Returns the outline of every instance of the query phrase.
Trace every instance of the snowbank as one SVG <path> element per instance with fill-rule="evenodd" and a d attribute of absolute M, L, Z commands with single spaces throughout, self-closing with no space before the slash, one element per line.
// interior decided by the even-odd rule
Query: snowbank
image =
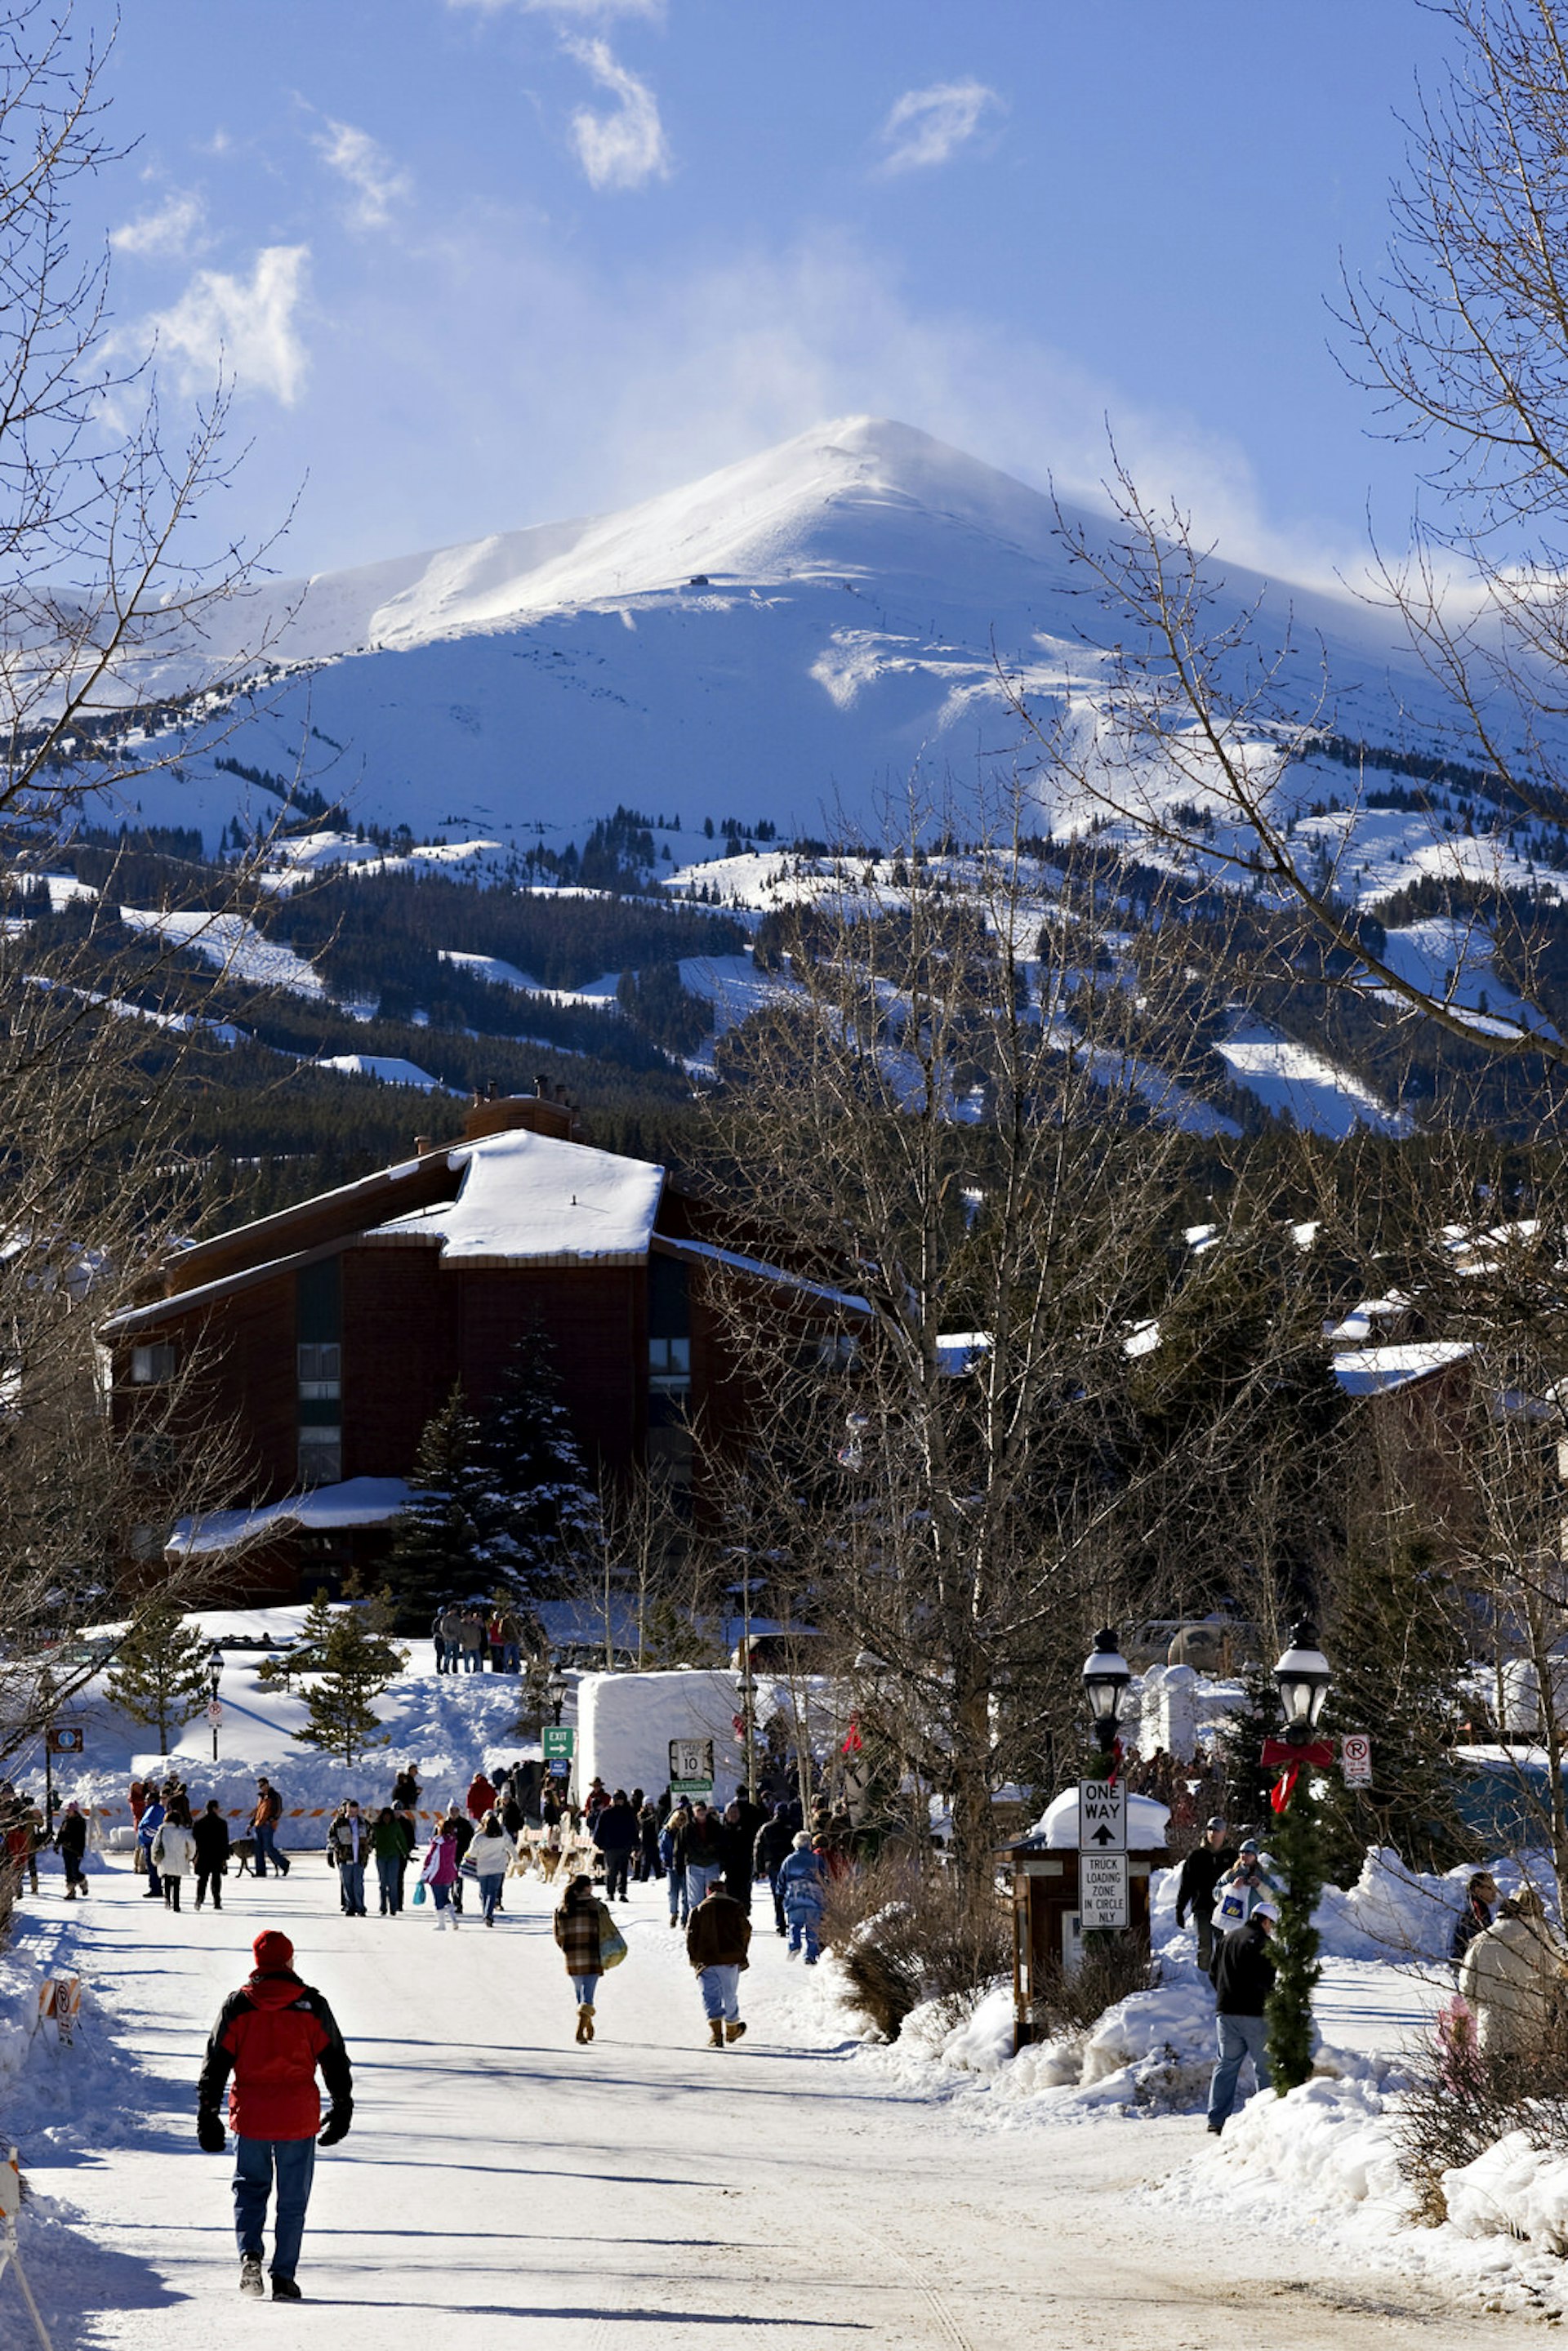
<path fill-rule="evenodd" d="M 669 1741 L 683 1738 L 712 1740 L 716 1772 L 715 1797 L 721 1804 L 736 1792 L 740 1776 L 734 1722 L 740 1705 L 739 1677 L 730 1670 L 687 1668 L 665 1672 L 584 1675 L 579 1684 L 578 1785 L 585 1790 L 596 1775 L 611 1789 L 637 1787 L 655 1795 L 670 1780 Z"/>
<path fill-rule="evenodd" d="M 1522 2131 L 1511 2133 L 1467 2166 L 1445 2172 L 1442 2182 L 1450 2227 L 1466 2238 L 1520 2237 L 1557 2256 L 1568 2252 L 1568 2158 L 1559 2152 L 1535 2148 Z"/>

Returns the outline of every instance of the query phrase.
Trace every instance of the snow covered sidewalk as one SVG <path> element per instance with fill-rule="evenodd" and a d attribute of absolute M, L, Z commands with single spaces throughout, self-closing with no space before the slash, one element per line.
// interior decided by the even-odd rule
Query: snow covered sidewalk
<path fill-rule="evenodd" d="M 790 1967 L 760 1911 L 744 1998 L 751 2034 L 731 2052 L 707 2051 L 692 1980 L 657 1888 L 633 1890 L 629 1959 L 604 1984 L 597 2043 L 572 2045 L 573 2009 L 539 1886 L 508 1886 L 505 1919 L 436 1938 L 423 1910 L 394 1921 L 343 1919 L 325 1865 L 303 1853 L 284 1884 L 230 1880 L 225 1913 L 168 1915 L 124 1869 L 100 1874 L 80 1915 L 47 1903 L 28 1914 L 13 1966 L 39 1938 L 56 1965 L 68 1944 L 96 1992 L 76 2049 L 47 2053 L 5 2093 L 36 2196 L 23 2241 L 58 2351 L 208 2351 L 278 2339 L 356 2351 L 399 2344 L 557 2351 L 846 2340 L 880 2351 L 1122 2344 L 1156 2325 L 1167 2351 L 1312 2351 L 1327 2345 L 1427 2345 L 1442 2305 L 1420 2285 L 1340 2273 L 1335 2256 L 1249 2228 L 1239 2252 L 1224 2226 L 1194 2230 L 1191 2209 L 1160 2212 L 1134 2192 L 1192 2154 L 1200 2126 L 1187 2117 L 999 2136 L 901 2087 L 842 2038 L 824 1980 Z M 225 2158 L 204 2158 L 193 2142 L 193 2085 L 201 2044 L 223 1995 L 247 1971 L 249 1938 L 264 1920 L 295 1938 L 300 1971 L 334 2002 L 356 2065 L 357 2116 L 350 2140 L 319 2159 L 300 2278 L 311 2300 L 287 2314 L 238 2297 Z M 11 2283 L 0 2280 L 0 2342 L 26 2345 Z M 1445 2314 L 1444 2345 L 1482 2340 L 1480 2321 Z"/>

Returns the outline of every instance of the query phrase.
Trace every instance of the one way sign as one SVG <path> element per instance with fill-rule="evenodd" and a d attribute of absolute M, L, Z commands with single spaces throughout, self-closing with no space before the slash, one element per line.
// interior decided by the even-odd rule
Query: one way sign
<path fill-rule="evenodd" d="M 1079 1782 L 1079 1849 L 1081 1853 L 1125 1852 L 1127 1844 L 1127 1821 L 1126 1791 L 1124 1782 L 1112 1785 L 1102 1780 Z"/>

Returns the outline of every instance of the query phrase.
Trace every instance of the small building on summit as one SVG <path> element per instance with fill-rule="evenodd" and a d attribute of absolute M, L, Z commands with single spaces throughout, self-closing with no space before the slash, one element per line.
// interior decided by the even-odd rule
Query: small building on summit
<path fill-rule="evenodd" d="M 720 1247 L 701 1202 L 675 1189 L 661 1166 L 582 1144 L 570 1109 L 543 1096 L 476 1100 L 459 1144 L 429 1146 L 402 1164 L 177 1252 L 160 1270 L 160 1293 L 103 1324 L 116 1421 L 129 1431 L 168 1384 L 183 1380 L 172 1426 L 235 1431 L 245 1467 L 235 1507 L 156 1534 L 158 1546 L 213 1557 L 214 1583 L 255 1601 L 284 1599 L 374 1568 L 404 1498 L 422 1430 L 456 1385 L 481 1413 L 517 1343 L 538 1331 L 549 1340 L 570 1421 L 591 1473 L 614 1477 L 643 1464 L 700 1498 L 704 1452 L 721 1447 L 744 1418 L 740 1380 L 727 1353 L 708 1288 L 715 1269 L 795 1285 L 794 1276 Z"/>

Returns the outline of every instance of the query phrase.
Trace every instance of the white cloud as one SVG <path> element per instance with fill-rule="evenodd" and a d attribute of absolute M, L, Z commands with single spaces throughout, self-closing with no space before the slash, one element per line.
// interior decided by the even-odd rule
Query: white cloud
<path fill-rule="evenodd" d="M 136 258 L 181 258 L 199 248 L 204 214 L 202 200 L 193 193 L 172 192 L 161 205 L 110 231 L 110 242 L 112 249 Z"/>
<path fill-rule="evenodd" d="M 369 229 L 387 225 L 392 204 L 411 193 L 408 176 L 398 170 L 383 149 L 367 132 L 345 122 L 326 117 L 324 131 L 312 135 L 312 142 L 329 167 L 347 182 L 357 196 L 350 215 L 356 225 Z"/>
<path fill-rule="evenodd" d="M 160 359 L 172 357 L 183 390 L 208 390 L 220 371 L 233 378 L 240 391 L 266 392 L 287 408 L 298 401 L 308 365 L 307 352 L 295 327 L 296 313 L 304 293 L 308 247 L 277 246 L 260 250 L 249 277 L 211 270 L 198 271 L 177 303 L 145 322 L 156 340 Z"/>
<path fill-rule="evenodd" d="M 654 96 L 648 87 L 618 63 L 604 39 L 567 37 L 566 47 L 618 102 L 613 110 L 600 112 L 583 107 L 573 114 L 570 130 L 586 177 L 596 189 L 635 189 L 652 178 L 669 176 L 670 158 Z"/>
<path fill-rule="evenodd" d="M 971 79 L 907 91 L 894 105 L 879 136 L 890 150 L 880 167 L 884 175 L 943 164 L 977 131 L 988 110 L 1003 106 L 998 95 L 986 84 Z"/>

